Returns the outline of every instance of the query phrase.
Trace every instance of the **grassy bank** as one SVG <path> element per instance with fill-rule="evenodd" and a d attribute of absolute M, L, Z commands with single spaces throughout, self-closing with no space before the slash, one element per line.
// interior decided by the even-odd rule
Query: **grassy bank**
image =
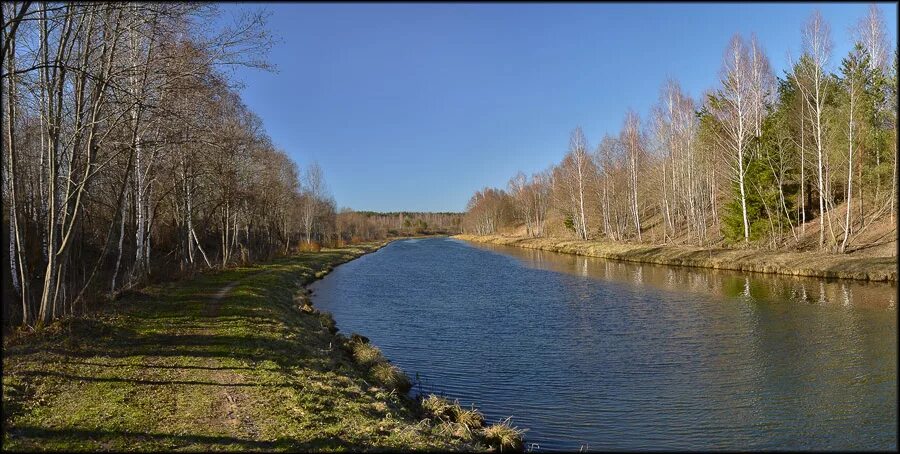
<path fill-rule="evenodd" d="M 550 238 L 528 238 L 497 235 L 481 236 L 462 234 L 453 237 L 475 242 L 519 247 L 610 259 L 637 262 L 780 274 L 829 278 L 839 278 L 878 281 L 897 281 L 897 257 L 864 257 L 811 252 L 784 252 L 748 249 L 748 250 L 665 245 L 646 245 L 593 241 L 566 240 Z"/>
<path fill-rule="evenodd" d="M 220 271 L 190 280 L 149 287 L 87 317 L 58 321 L 39 333 L 4 339 L 3 370 L 3 445 L 6 450 L 470 450 L 487 449 L 492 442 L 490 428 L 476 427 L 462 432 L 455 422 L 442 420 L 404 395 L 410 381 L 377 352 L 370 351 L 364 361 L 358 360 L 361 338 L 349 339 L 336 333 L 334 319 L 313 309 L 303 286 L 327 273 L 333 266 L 379 248 L 377 243 L 305 253 L 268 264 Z"/>

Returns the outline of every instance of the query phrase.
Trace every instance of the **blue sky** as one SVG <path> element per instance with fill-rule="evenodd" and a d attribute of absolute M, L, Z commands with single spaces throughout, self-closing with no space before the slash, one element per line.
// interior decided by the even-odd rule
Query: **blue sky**
<path fill-rule="evenodd" d="M 516 171 L 537 172 L 559 161 L 565 152 L 570 131 L 580 125 L 593 146 L 606 132 L 616 134 L 629 107 L 645 118 L 667 76 L 676 78 L 695 99 L 704 89 L 715 86 L 723 52 L 732 34 L 755 32 L 779 76 L 787 66 L 789 52 L 799 55 L 801 26 L 816 7 L 832 27 L 834 70 L 850 48 L 849 29 L 867 12 L 868 4 L 325 4 L 223 4 L 226 17 L 238 10 L 263 8 L 271 12 L 269 27 L 281 39 L 269 56 L 278 69 L 275 74 L 240 68 L 234 76 L 244 83 L 242 98 L 262 119 L 271 139 L 302 167 L 318 160 L 339 206 L 375 211 L 462 211 L 472 192 L 486 185 L 503 186 Z M 897 5 L 880 3 L 893 47 L 897 40 Z"/>

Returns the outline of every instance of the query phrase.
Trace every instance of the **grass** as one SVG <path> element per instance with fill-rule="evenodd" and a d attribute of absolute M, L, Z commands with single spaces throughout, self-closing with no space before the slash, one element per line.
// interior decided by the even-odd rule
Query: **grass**
<path fill-rule="evenodd" d="M 487 450 L 482 433 L 468 434 L 451 431 L 403 393 L 410 381 L 373 346 L 358 354 L 352 342 L 337 333 L 334 319 L 313 309 L 302 286 L 332 267 L 376 248 L 374 244 L 301 253 L 266 265 L 241 267 L 203 275 L 194 279 L 147 287 L 89 316 L 56 322 L 39 333 L 4 338 L 3 369 L 3 445 L 5 450 L 146 451 L 171 450 L 276 450 L 309 451 L 381 450 Z"/>
<path fill-rule="evenodd" d="M 897 257 L 881 256 L 862 256 L 834 254 L 818 252 L 797 252 L 744 249 L 709 248 L 679 245 L 632 244 L 590 240 L 586 241 L 551 238 L 532 238 L 497 235 L 480 236 L 463 234 L 453 238 L 477 242 L 518 247 L 625 261 L 731 270 L 827 278 L 853 279 L 875 281 L 897 281 Z"/>
<path fill-rule="evenodd" d="M 484 429 L 484 437 L 489 444 L 495 449 L 500 452 L 521 452 L 524 448 L 524 439 L 523 437 L 524 431 L 510 425 L 509 419 L 492 425 Z"/>
<path fill-rule="evenodd" d="M 524 451 L 524 431 L 510 425 L 509 419 L 489 426 L 485 426 L 484 416 L 474 408 L 468 409 L 462 407 L 458 401 L 451 401 L 443 397 L 432 394 L 422 399 L 420 405 L 424 412 L 432 418 L 440 422 L 444 433 L 451 433 L 457 436 L 479 438 L 494 451 L 519 452 Z"/>
<path fill-rule="evenodd" d="M 455 407 L 459 407 L 458 403 L 454 403 L 442 397 L 432 394 L 422 399 L 421 404 L 422 408 L 432 416 L 440 420 L 447 421 L 453 421 L 455 413 Z"/>
<path fill-rule="evenodd" d="M 354 333 L 348 342 L 346 340 L 346 347 L 350 352 L 356 363 L 368 371 L 368 376 L 376 383 L 380 384 L 386 388 L 404 394 L 411 390 L 412 384 L 408 377 L 398 368 L 389 363 L 378 348 L 370 344 L 367 338 Z"/>

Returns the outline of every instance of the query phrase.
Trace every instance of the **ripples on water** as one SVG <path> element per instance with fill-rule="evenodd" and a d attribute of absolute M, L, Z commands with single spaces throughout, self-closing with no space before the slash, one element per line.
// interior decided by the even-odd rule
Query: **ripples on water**
<path fill-rule="evenodd" d="M 342 332 L 365 334 L 418 383 L 413 392 L 435 392 L 479 407 L 490 423 L 512 415 L 514 424 L 528 429 L 526 441 L 546 449 L 897 449 L 897 321 L 895 284 L 835 281 L 628 263 L 516 248 L 470 244 L 450 238 L 399 241 L 340 267 L 313 286 L 315 306 L 333 314 Z"/>

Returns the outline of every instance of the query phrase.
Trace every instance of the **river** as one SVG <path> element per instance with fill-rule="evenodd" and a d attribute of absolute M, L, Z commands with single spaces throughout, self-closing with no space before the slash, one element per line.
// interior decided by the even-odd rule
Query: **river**
<path fill-rule="evenodd" d="M 438 393 L 467 405 L 475 403 L 490 424 L 510 416 L 514 425 L 526 429 L 526 445 L 535 450 L 639 449 L 897 449 L 897 331 L 896 284 L 816 279 L 630 263 L 509 247 L 477 244 L 448 238 L 397 240 L 384 248 L 343 265 L 312 286 L 314 306 L 332 313 L 342 333 L 363 333 L 417 383 L 411 393 Z"/>

